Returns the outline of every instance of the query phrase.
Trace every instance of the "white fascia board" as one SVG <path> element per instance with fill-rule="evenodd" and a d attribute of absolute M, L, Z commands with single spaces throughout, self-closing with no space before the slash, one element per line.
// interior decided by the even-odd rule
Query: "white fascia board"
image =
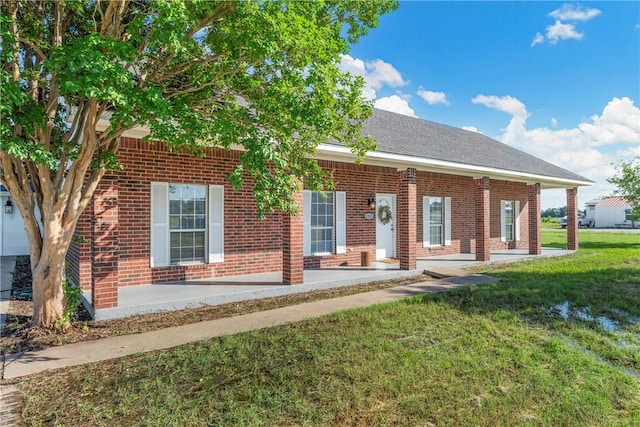
<path fill-rule="evenodd" d="M 363 162 L 364 164 L 391 167 L 401 171 L 410 166 L 420 170 L 476 177 L 487 177 L 497 179 L 504 179 L 529 183 L 540 183 L 546 188 L 565 188 L 569 186 L 590 186 L 595 183 L 589 181 L 575 180 L 534 174 L 481 166 L 458 163 L 440 160 L 414 157 L 410 156 L 380 152 L 369 152 Z M 355 156 L 348 147 L 322 144 L 318 147 L 316 158 L 326 160 L 354 162 Z"/>
<path fill-rule="evenodd" d="M 505 179 L 529 183 L 539 183 L 545 188 L 564 188 L 568 187 L 593 186 L 594 182 L 567 179 L 487 167 L 423 158 L 374 151 L 368 153 L 362 163 L 370 165 L 390 167 L 403 170 L 410 166 L 420 170 L 475 177 L 487 176 L 494 179 Z M 349 148 L 345 147 L 327 144 L 320 144 L 317 149 L 316 159 L 331 160 L 353 163 L 356 157 Z M 123 136 L 141 139 L 149 134 L 149 128 L 138 126 L 124 132 Z M 99 119 L 96 127 L 97 131 L 104 131 L 109 125 L 110 114 L 108 113 Z M 244 147 L 238 145 L 231 148 L 235 150 L 244 151 Z"/>

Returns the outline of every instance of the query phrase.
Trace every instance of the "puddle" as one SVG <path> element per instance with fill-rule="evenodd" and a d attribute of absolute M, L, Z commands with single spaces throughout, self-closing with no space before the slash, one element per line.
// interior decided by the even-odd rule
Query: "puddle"
<path fill-rule="evenodd" d="M 615 332 L 619 331 L 621 327 L 620 322 L 605 316 L 598 316 L 596 317 L 590 314 L 590 307 L 579 307 L 572 304 L 568 301 L 564 301 L 563 303 L 557 304 L 551 307 L 552 314 L 559 315 L 562 319 L 567 320 L 572 317 L 588 322 L 597 322 L 601 329 L 610 332 Z M 616 313 L 628 319 L 632 323 L 634 323 L 630 317 L 630 316 L 618 309 Z"/>
<path fill-rule="evenodd" d="M 613 334 L 608 338 L 619 348 L 634 351 L 640 350 L 640 333 L 622 327 L 628 324 L 635 325 L 640 324 L 640 317 L 614 307 L 607 307 L 607 310 L 615 315 L 619 320 L 602 315 L 598 316 L 592 315 L 590 306 L 582 307 L 578 306 L 567 300 L 552 306 L 547 310 L 547 314 L 551 317 L 559 317 L 566 321 L 574 319 L 597 324 L 602 330 Z M 615 366 L 607 361 L 603 358 L 574 342 L 570 338 L 565 340 L 571 347 L 576 349 L 595 358 L 600 363 L 605 364 L 635 378 L 640 379 L 640 373 L 628 368 L 619 366 Z"/>

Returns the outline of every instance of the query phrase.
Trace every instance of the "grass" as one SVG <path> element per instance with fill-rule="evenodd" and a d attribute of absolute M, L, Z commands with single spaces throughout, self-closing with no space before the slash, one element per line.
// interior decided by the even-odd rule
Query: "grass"
<path fill-rule="evenodd" d="M 423 296 L 255 332 L 244 333 L 162 351 L 29 377 L 20 386 L 24 399 L 25 425 L 152 425 L 175 426 L 228 425 L 504 425 L 624 426 L 640 424 L 640 329 L 640 240 L 637 235 L 581 233 L 581 252 L 568 257 L 491 267 L 487 272 L 501 278 L 500 283 L 459 289 L 448 293 Z M 574 313 L 590 313 L 594 322 L 570 315 L 565 321 L 553 307 L 566 302 Z M 544 232 L 544 245 L 564 246 L 567 238 L 563 233 Z M 614 331 L 604 330 L 596 320 L 599 315 L 617 321 Z"/>

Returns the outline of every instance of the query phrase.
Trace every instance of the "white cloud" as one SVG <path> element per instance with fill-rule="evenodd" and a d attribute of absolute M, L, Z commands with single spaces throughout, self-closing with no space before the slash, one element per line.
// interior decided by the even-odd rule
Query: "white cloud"
<path fill-rule="evenodd" d="M 538 45 L 543 44 L 545 40 L 554 45 L 561 40 L 580 40 L 584 37 L 584 33 L 578 31 L 575 25 L 565 21 L 580 22 L 584 22 L 592 19 L 601 13 L 600 9 L 590 8 L 584 8 L 579 5 L 565 4 L 560 8 L 549 13 L 550 16 L 556 19 L 555 23 L 546 27 L 546 31 L 544 35 L 539 32 L 536 33 L 531 43 L 531 47 Z"/>
<path fill-rule="evenodd" d="M 350 55 L 342 55 L 339 69 L 364 78 L 366 85 L 363 91 L 364 96 L 368 99 L 376 99 L 376 91 L 380 89 L 384 86 L 395 87 L 405 86 L 408 82 L 404 80 L 400 72 L 392 65 L 380 59 L 372 61 L 365 62 L 360 59 L 351 57 Z"/>
<path fill-rule="evenodd" d="M 555 118 L 551 118 L 551 124 L 553 127 L 557 127 L 558 123 L 557 119 Z"/>
<path fill-rule="evenodd" d="M 440 103 L 446 105 L 450 104 L 445 93 L 443 92 L 438 92 L 425 90 L 422 88 L 420 88 L 417 93 L 423 100 L 430 104 L 436 104 Z"/>
<path fill-rule="evenodd" d="M 533 47 L 544 42 L 545 39 L 543 35 L 539 32 L 534 36 L 534 39 L 532 40 L 531 47 Z"/>
<path fill-rule="evenodd" d="M 605 181 L 615 173 L 611 164 L 621 159 L 630 160 L 634 155 L 638 155 L 640 144 L 640 110 L 629 97 L 613 98 L 603 109 L 602 114 L 591 116 L 589 120 L 567 129 L 550 129 L 545 127 L 530 129 L 526 129 L 526 121 L 529 115 L 524 104 L 517 99 L 509 96 L 502 97 L 479 95 L 471 102 L 484 105 L 490 108 L 510 114 L 512 118 L 502 134 L 496 137 L 503 142 L 597 182 L 593 187 L 585 187 L 578 190 L 581 203 L 594 198 L 611 194 L 615 187 Z M 566 204 L 566 195 L 562 192 L 543 192 L 543 208 L 562 206 Z"/>
<path fill-rule="evenodd" d="M 465 130 L 482 134 L 482 132 L 474 126 L 463 126 L 462 129 Z"/>
<path fill-rule="evenodd" d="M 580 40 L 583 38 L 584 34 L 577 31 L 573 24 L 567 24 L 557 21 L 552 25 L 547 26 L 546 38 L 550 41 L 551 44 L 557 44 L 559 40 L 563 40 L 570 39 Z"/>
<path fill-rule="evenodd" d="M 587 21 L 597 16 L 601 13 L 601 10 L 593 8 L 584 8 L 580 5 L 564 4 L 562 8 L 553 11 L 548 15 L 559 20 L 564 21 Z"/>
<path fill-rule="evenodd" d="M 407 100 L 397 95 L 393 95 L 381 98 L 376 100 L 374 106 L 380 109 L 397 113 L 413 117 L 417 117 L 413 109 L 409 105 Z"/>

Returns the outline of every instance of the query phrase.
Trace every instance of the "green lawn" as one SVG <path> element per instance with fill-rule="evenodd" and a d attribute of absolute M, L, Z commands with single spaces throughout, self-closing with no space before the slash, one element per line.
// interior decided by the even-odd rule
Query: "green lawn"
<path fill-rule="evenodd" d="M 341 425 L 564 426 L 640 426 L 640 235 L 585 233 L 581 236 L 581 251 L 575 255 L 491 268 L 487 272 L 501 278 L 500 283 L 460 289 L 449 293 L 419 297 L 256 332 L 250 332 L 120 360 L 34 376 L 20 385 L 25 398 L 25 425 L 154 425 L 171 426 L 230 425 Z M 565 246 L 566 236 L 564 232 L 543 232 L 544 246 Z"/>

